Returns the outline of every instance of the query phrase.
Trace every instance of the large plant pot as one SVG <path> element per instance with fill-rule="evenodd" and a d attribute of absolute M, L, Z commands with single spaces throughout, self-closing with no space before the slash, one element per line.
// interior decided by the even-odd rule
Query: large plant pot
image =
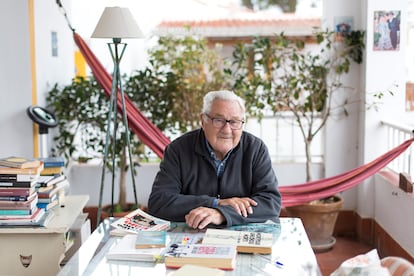
<path fill-rule="evenodd" d="M 301 218 L 306 232 L 310 240 L 312 248 L 316 252 L 321 252 L 329 250 L 334 246 L 336 240 L 333 236 L 334 229 L 339 211 L 341 209 L 343 201 L 341 197 L 337 196 L 331 196 L 328 201 L 322 200 L 318 201 L 314 201 L 310 203 L 296 206 L 286 207 L 286 210 L 289 216 Z"/>

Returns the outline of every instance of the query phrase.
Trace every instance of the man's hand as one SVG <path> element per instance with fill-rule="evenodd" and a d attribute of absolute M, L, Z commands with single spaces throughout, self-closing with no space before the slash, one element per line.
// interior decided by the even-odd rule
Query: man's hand
<path fill-rule="evenodd" d="M 201 229 L 205 228 L 208 224 L 213 224 L 218 225 L 222 224 L 225 220 L 224 216 L 217 210 L 212 208 L 204 207 L 199 207 L 192 210 L 185 216 L 186 224 L 195 229 Z"/>
<path fill-rule="evenodd" d="M 221 199 L 219 200 L 218 205 L 222 206 L 227 205 L 229 205 L 233 207 L 236 211 L 237 212 L 244 217 L 247 217 L 248 215 L 253 213 L 252 205 L 253 206 L 257 206 L 257 202 L 256 202 L 250 198 L 246 197 L 241 198 L 237 197 L 232 197 L 234 198 Z"/>

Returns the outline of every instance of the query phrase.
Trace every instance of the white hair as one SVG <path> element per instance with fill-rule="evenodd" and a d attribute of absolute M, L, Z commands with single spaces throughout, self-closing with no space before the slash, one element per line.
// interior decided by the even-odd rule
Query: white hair
<path fill-rule="evenodd" d="M 202 113 L 209 114 L 211 111 L 213 101 L 217 99 L 229 101 L 233 101 L 237 102 L 242 110 L 243 116 L 244 118 L 245 110 L 245 102 L 242 98 L 238 96 L 232 91 L 225 90 L 222 90 L 218 91 L 213 91 L 209 92 L 204 96 L 203 103 Z"/>

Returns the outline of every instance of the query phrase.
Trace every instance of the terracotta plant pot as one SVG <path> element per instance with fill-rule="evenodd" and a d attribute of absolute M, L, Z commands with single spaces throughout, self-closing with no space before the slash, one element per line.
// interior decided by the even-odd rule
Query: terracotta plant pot
<path fill-rule="evenodd" d="M 334 246 L 336 239 L 332 236 L 340 208 L 341 209 L 343 201 L 341 197 L 337 196 L 331 196 L 328 201 L 322 200 L 306 204 L 296 206 L 286 207 L 288 215 L 292 217 L 299 217 L 302 221 L 307 234 L 310 240 L 312 247 L 315 252 L 320 252 L 329 250 Z"/>

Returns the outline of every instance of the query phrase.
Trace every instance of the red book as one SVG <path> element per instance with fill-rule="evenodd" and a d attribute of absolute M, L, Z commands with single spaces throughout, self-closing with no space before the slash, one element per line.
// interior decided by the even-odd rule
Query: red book
<path fill-rule="evenodd" d="M 25 188 L 4 187 L 1 187 L 0 190 L 0 197 L 26 197 L 26 198 L 32 195 L 35 191 L 35 187 Z"/>

